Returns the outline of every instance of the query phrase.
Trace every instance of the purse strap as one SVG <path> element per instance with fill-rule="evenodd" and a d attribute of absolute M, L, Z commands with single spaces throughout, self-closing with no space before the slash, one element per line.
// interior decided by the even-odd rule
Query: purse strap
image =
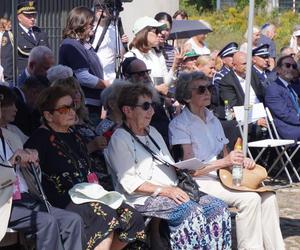
<path fill-rule="evenodd" d="M 124 122 L 122 126 L 123 128 L 123 129 L 127 131 L 140 145 L 142 145 L 145 150 L 151 154 L 154 159 L 158 161 L 164 165 L 165 165 L 168 167 L 176 167 L 174 166 L 170 163 L 163 159 L 156 153 L 147 145 L 142 142 L 133 132 Z M 149 132 L 147 130 L 146 133 L 149 137 L 150 139 L 156 147 L 160 150 L 162 150 L 161 149 L 155 140 L 151 137 Z"/>

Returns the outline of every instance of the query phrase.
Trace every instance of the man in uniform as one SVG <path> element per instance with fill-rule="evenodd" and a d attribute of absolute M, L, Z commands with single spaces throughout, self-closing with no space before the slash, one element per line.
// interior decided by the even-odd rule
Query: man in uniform
<path fill-rule="evenodd" d="M 41 45 L 49 47 L 48 42 L 48 35 L 39 28 L 35 26 L 37 13 L 35 3 L 34 1 L 23 1 L 18 4 L 17 9 L 17 17 L 19 23 L 17 33 L 18 31 L 18 40 L 17 63 L 17 76 L 21 74 L 26 67 L 28 58 L 31 50 L 35 47 Z M 4 69 L 4 78 L 6 82 L 13 83 L 13 35 L 10 31 L 6 31 L 2 37 L 1 62 Z"/>

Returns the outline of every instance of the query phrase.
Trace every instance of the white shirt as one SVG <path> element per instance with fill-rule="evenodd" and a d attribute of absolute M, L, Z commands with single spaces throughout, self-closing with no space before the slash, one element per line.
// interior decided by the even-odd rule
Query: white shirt
<path fill-rule="evenodd" d="M 20 23 L 19 24 L 21 27 L 25 32 L 26 33 L 29 35 L 29 31 L 31 31 L 31 35 L 32 35 L 34 39 L 36 39 L 35 35 L 32 29 L 29 29 L 24 26 Z"/>
<path fill-rule="evenodd" d="M 125 195 L 126 199 L 129 204 L 144 204 L 145 200 L 150 196 L 147 195 L 134 192 L 137 188 L 146 182 L 161 186 L 177 186 L 177 176 L 174 168 L 163 165 L 154 160 L 150 153 L 145 150 L 143 146 L 136 142 L 128 132 L 121 128 L 118 128 L 113 134 L 108 146 L 108 154 L 109 162 L 113 170 L 117 177 L 118 182 L 115 188 L 119 192 Z M 162 137 L 155 128 L 150 126 L 150 136 L 154 139 L 161 149 L 160 153 L 148 136 L 139 136 L 139 138 L 142 142 L 147 144 L 153 151 L 160 154 L 167 161 L 171 163 L 174 162 L 166 146 Z"/>
<path fill-rule="evenodd" d="M 205 122 L 199 117 L 195 115 L 186 107 L 185 107 L 182 112 L 170 122 L 169 127 L 169 135 L 170 145 L 187 144 L 191 144 L 195 157 L 204 163 L 207 163 L 216 160 L 217 155 L 223 150 L 224 146 L 229 142 L 225 135 L 221 124 L 218 119 L 214 116 L 212 112 L 205 108 L 206 122 Z M 198 177 L 196 178 L 203 179 L 217 179 L 217 174 L 215 170 L 204 176 Z"/>
<path fill-rule="evenodd" d="M 109 80 L 112 84 L 112 81 L 116 78 L 115 67 L 115 58 L 117 49 L 116 45 L 117 39 L 116 34 L 118 35 L 118 32 L 116 33 L 115 26 L 111 25 L 109 25 L 103 40 L 99 48 L 96 52 L 103 69 L 104 76 L 104 80 Z M 97 47 L 98 42 L 103 30 L 103 27 L 99 25 L 97 28 L 95 35 L 95 38 L 92 45 L 94 49 Z M 122 56 L 125 52 L 123 45 L 120 39 L 119 38 L 119 43 L 121 51 Z"/>
<path fill-rule="evenodd" d="M 146 64 L 147 69 L 148 69 L 152 70 L 151 71 L 150 77 L 155 84 L 155 78 L 163 78 L 163 83 L 171 84 L 173 82 L 174 78 L 174 73 L 172 69 L 168 72 L 166 64 L 165 59 L 162 53 L 158 54 L 156 53 L 154 49 L 152 49 L 146 53 L 142 53 L 142 52 L 135 48 L 132 48 L 131 51 L 127 52 L 124 56 L 125 58 L 135 56 Z"/>
<path fill-rule="evenodd" d="M 202 55 L 210 55 L 211 52 L 208 47 L 204 46 L 205 47 L 199 47 L 199 45 L 197 45 L 195 41 L 191 38 L 186 42 L 186 43 L 191 45 L 191 49 L 193 49 L 197 54 Z"/>
<path fill-rule="evenodd" d="M 250 105 L 252 105 L 260 102 L 255 93 L 250 83 L 250 96 L 249 101 Z M 239 81 L 244 93 L 245 93 L 246 85 L 246 79 L 242 78 L 238 75 L 235 72 L 235 74 L 237 77 Z"/>

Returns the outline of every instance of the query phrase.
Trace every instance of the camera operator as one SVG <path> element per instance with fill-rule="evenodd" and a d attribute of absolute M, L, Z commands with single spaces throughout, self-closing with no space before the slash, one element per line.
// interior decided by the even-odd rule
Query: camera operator
<path fill-rule="evenodd" d="M 102 65 L 104 73 L 104 80 L 108 80 L 111 84 L 116 77 L 116 60 L 121 60 L 121 58 L 125 52 L 125 49 L 123 45 L 128 43 L 128 38 L 126 34 L 121 34 L 120 29 L 122 29 L 120 19 L 118 16 L 119 12 L 123 10 L 121 1 L 107 0 L 94 0 L 95 20 L 94 24 L 95 30 L 94 40 L 92 45 L 95 50 Z"/>

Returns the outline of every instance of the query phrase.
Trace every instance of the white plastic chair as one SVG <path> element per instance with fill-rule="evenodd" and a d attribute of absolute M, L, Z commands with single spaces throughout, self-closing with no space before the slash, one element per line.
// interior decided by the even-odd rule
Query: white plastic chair
<path fill-rule="evenodd" d="M 276 164 L 280 161 L 282 168 L 285 172 L 288 178 L 290 183 L 293 183 L 291 176 L 287 168 L 287 165 L 284 163 L 283 156 L 286 156 L 286 150 L 295 143 L 294 140 L 274 139 L 272 135 L 268 121 L 267 114 L 263 104 L 259 103 L 251 106 L 248 117 L 247 125 L 256 121 L 261 118 L 265 118 L 267 122 L 267 131 L 270 136 L 270 139 L 258 140 L 259 141 L 248 142 L 248 153 L 251 158 L 256 161 L 260 158 L 267 149 L 274 148 L 277 154 L 276 158 L 273 162 L 271 167 L 267 170 L 269 174 Z M 242 128 L 245 124 L 244 119 L 244 106 L 236 106 L 233 107 L 236 120 L 237 120 L 239 128 L 242 135 Z M 250 148 L 256 148 L 261 149 L 255 159 L 253 157 L 251 153 Z M 293 165 L 291 167 L 297 172 Z"/>
<path fill-rule="evenodd" d="M 297 140 L 295 149 L 289 154 L 287 151 L 283 154 L 285 154 L 286 160 L 284 164 L 285 166 L 290 165 L 292 168 L 296 177 L 297 177 L 298 181 L 300 181 L 299 175 L 298 172 L 300 168 L 296 169 L 293 164 L 292 161 L 293 158 L 300 148 L 300 141 L 298 141 Z M 273 138 L 280 139 L 280 137 L 277 131 L 277 129 L 275 125 L 273 117 L 269 109 L 269 108 L 266 107 L 266 111 L 269 123 L 270 121 L 272 128 L 272 129 L 274 133 L 271 133 L 271 137 Z M 277 174 L 275 177 L 276 178 L 283 170 L 282 168 Z"/>

